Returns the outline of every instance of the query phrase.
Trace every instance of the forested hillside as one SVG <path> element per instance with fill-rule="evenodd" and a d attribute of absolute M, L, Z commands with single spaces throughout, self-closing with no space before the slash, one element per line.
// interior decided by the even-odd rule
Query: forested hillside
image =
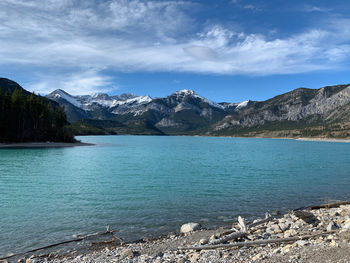
<path fill-rule="evenodd" d="M 66 115 L 64 109 L 54 102 L 40 96 L 28 92 L 16 83 L 7 79 L 0 78 L 0 142 L 18 142 L 41 141 L 68 142 L 74 142 L 74 137 L 66 130 L 65 126 L 67 123 Z"/>

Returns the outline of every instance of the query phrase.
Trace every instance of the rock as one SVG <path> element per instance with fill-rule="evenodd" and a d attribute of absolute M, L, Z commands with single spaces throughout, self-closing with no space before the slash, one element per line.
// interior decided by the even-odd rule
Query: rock
<path fill-rule="evenodd" d="M 302 211 L 296 210 L 298 211 L 294 211 L 294 215 L 305 222 L 309 224 L 316 225 L 320 222 L 319 221 L 316 216 L 312 213 L 310 212 Z"/>
<path fill-rule="evenodd" d="M 200 254 L 196 252 L 194 253 L 190 256 L 190 261 L 193 262 L 198 262 L 199 257 L 200 259 Z"/>
<path fill-rule="evenodd" d="M 275 224 L 271 224 L 273 225 L 268 226 L 266 230 L 266 232 L 270 234 L 274 234 L 281 233 L 282 231 L 280 227 L 278 226 L 280 225 Z"/>
<path fill-rule="evenodd" d="M 339 227 L 336 223 L 332 222 L 330 222 L 327 226 L 327 231 L 330 232 L 330 231 L 338 229 Z"/>
<path fill-rule="evenodd" d="M 252 257 L 252 261 L 254 261 L 258 260 L 262 257 L 260 253 L 258 254 L 256 254 L 256 255 Z"/>
<path fill-rule="evenodd" d="M 202 229 L 201 228 L 201 225 L 198 223 L 194 223 L 190 222 L 192 223 L 188 223 L 181 226 L 180 232 L 183 233 L 187 233 L 192 232 L 198 230 Z"/>
<path fill-rule="evenodd" d="M 208 244 L 209 240 L 207 239 L 200 239 L 200 241 L 199 241 L 201 245 L 203 245 Z"/>
<path fill-rule="evenodd" d="M 274 254 L 281 253 L 281 251 L 282 251 L 280 247 L 275 249 L 271 252 Z"/>
<path fill-rule="evenodd" d="M 210 236 L 209 240 L 214 240 L 218 238 L 216 235 L 211 235 L 213 236 Z"/>
<path fill-rule="evenodd" d="M 176 233 L 172 232 L 171 232 L 167 235 L 169 239 L 170 237 L 172 239 L 176 237 Z"/>
<path fill-rule="evenodd" d="M 282 248 L 282 253 L 286 253 L 290 251 L 290 250 L 293 246 L 289 244 L 285 246 Z"/>
<path fill-rule="evenodd" d="M 332 211 L 329 213 L 331 217 L 336 217 L 341 215 L 338 211 L 334 210 L 336 211 Z"/>
<path fill-rule="evenodd" d="M 290 224 L 283 222 L 285 223 L 279 223 L 278 225 L 282 232 L 283 232 L 289 229 L 290 225 Z"/>
<path fill-rule="evenodd" d="M 348 219 L 343 223 L 342 228 L 345 229 L 350 229 L 350 218 Z"/>
<path fill-rule="evenodd" d="M 280 233 L 276 235 L 278 239 L 279 238 L 284 238 L 284 234 L 282 233 Z"/>
<path fill-rule="evenodd" d="M 326 239 L 329 240 L 333 240 L 334 238 L 334 236 L 332 235 L 328 235 Z"/>
<path fill-rule="evenodd" d="M 297 231 L 293 229 L 288 229 L 290 230 L 286 230 L 284 233 L 284 238 L 286 238 L 297 235 Z"/>
<path fill-rule="evenodd" d="M 124 258 L 134 258 L 137 254 L 138 253 L 130 249 L 124 249 L 126 250 L 122 251 L 121 256 Z"/>
<path fill-rule="evenodd" d="M 25 263 L 26 259 L 25 261 L 25 258 L 21 258 L 17 260 L 17 263 Z"/>
<path fill-rule="evenodd" d="M 317 244 L 321 244 L 324 240 L 322 237 L 320 237 L 313 243 Z"/>
<path fill-rule="evenodd" d="M 299 240 L 295 242 L 296 245 L 300 247 L 302 247 L 308 244 L 310 242 L 303 240 Z"/>
<path fill-rule="evenodd" d="M 297 220 L 291 225 L 290 229 L 300 229 L 305 223 L 303 220 L 299 219 Z"/>
<path fill-rule="evenodd" d="M 329 246 L 334 247 L 338 247 L 339 246 L 337 242 L 334 241 L 336 240 L 332 240 L 329 245 Z"/>
<path fill-rule="evenodd" d="M 158 257 L 162 258 L 164 255 L 164 253 L 163 252 L 159 252 L 155 255 L 156 259 Z"/>
<path fill-rule="evenodd" d="M 301 258 L 301 256 L 299 255 L 291 255 L 290 258 L 290 260 L 294 261 L 292 260 L 297 260 Z"/>

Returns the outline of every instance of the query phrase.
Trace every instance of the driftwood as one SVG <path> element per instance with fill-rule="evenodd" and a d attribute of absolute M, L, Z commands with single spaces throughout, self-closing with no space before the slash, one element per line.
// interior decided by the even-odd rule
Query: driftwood
<path fill-rule="evenodd" d="M 238 224 L 241 230 L 241 231 L 236 230 L 238 229 L 232 228 L 231 230 L 221 233 L 221 235 L 226 235 L 226 236 L 216 240 L 213 240 L 208 244 L 213 245 L 220 244 L 228 241 L 237 239 L 251 234 L 261 228 L 259 228 L 248 230 L 249 229 L 260 225 L 270 221 L 275 218 L 267 213 L 265 219 L 260 220 L 256 222 L 248 224 L 247 226 L 245 223 L 244 218 L 243 218 L 239 216 L 238 219 Z"/>
<path fill-rule="evenodd" d="M 241 247 L 245 247 L 275 243 L 284 243 L 307 239 L 312 238 L 317 236 L 328 235 L 335 232 L 336 231 L 331 231 L 329 232 L 325 232 L 308 235 L 285 238 L 271 239 L 259 240 L 243 242 L 238 242 L 230 244 L 207 245 L 202 246 L 184 247 L 179 247 L 178 250 L 200 250 L 211 249 L 222 248 Z"/>
<path fill-rule="evenodd" d="M 247 226 L 248 229 L 255 227 L 268 222 L 276 218 L 275 216 L 272 216 L 267 213 L 266 212 L 266 217 L 264 219 L 254 222 L 248 223 Z M 221 233 L 221 235 L 228 235 L 235 232 L 240 232 L 236 229 L 234 228 L 231 229 Z M 256 229 L 253 231 L 260 229 L 260 228 Z"/>
<path fill-rule="evenodd" d="M 350 201 L 341 201 L 343 202 L 338 202 L 326 204 L 320 205 L 309 206 L 308 208 L 309 210 L 313 210 L 325 208 L 334 208 L 338 207 L 342 205 L 349 205 L 350 203 Z"/>
<path fill-rule="evenodd" d="M 232 233 L 222 238 L 214 240 L 213 240 L 208 244 L 213 245 L 220 244 L 230 240 L 234 240 L 239 238 L 247 236 L 250 233 L 246 232 L 234 232 L 236 233 Z"/>
<path fill-rule="evenodd" d="M 99 233 L 90 234 L 73 239 L 60 242 L 45 246 L 30 250 L 21 253 L 15 254 L 1 258 L 0 259 L 0 260 L 4 260 L 10 258 L 23 255 L 41 250 L 50 248 L 64 244 L 81 241 L 91 237 L 98 236 L 100 236 L 108 234 L 113 234 L 114 232 L 114 231 L 109 229 L 109 227 L 107 227 L 107 231 Z"/>
<path fill-rule="evenodd" d="M 274 219 L 275 217 L 276 216 L 272 216 L 268 214 L 267 214 L 265 218 L 266 219 L 259 220 L 259 221 L 248 224 L 249 229 L 250 228 L 255 227 L 262 224 L 266 223 Z"/>

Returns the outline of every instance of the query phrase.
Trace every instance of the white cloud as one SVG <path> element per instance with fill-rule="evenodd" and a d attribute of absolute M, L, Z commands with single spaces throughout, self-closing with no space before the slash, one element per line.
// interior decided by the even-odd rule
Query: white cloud
<path fill-rule="evenodd" d="M 217 58 L 217 53 L 212 49 L 207 47 L 201 46 L 189 46 L 184 48 L 184 51 L 188 54 L 194 58 L 201 60 L 213 60 Z"/>
<path fill-rule="evenodd" d="M 260 11 L 262 11 L 262 9 L 251 3 L 244 3 L 244 1 L 240 0 L 231 0 L 230 3 L 242 9 L 245 9 L 257 12 Z"/>
<path fill-rule="evenodd" d="M 327 12 L 331 10 L 332 9 L 327 8 L 323 8 L 318 6 L 305 5 L 302 9 L 302 11 L 307 12 Z"/>
<path fill-rule="evenodd" d="M 248 4 L 243 6 L 244 9 L 248 9 L 254 11 L 263 11 L 261 9 L 252 4 Z"/>
<path fill-rule="evenodd" d="M 1 0 L 0 5 L 0 69 L 9 65 L 27 69 L 33 68 L 47 72 L 38 76 L 40 83 L 30 87 L 45 94 L 56 88 L 63 88 L 74 94 L 104 91 L 112 84 L 112 80 L 98 69 L 104 69 L 110 72 L 161 71 L 188 72 L 218 74 L 264 75 L 302 73 L 311 71 L 337 68 L 350 57 L 349 50 L 350 31 L 347 26 L 350 21 L 337 19 L 320 29 L 310 29 L 300 33 L 281 38 L 277 35 L 269 36 L 232 31 L 219 25 L 214 25 L 197 30 L 198 25 L 191 15 L 199 5 L 186 1 L 171 1 L 113 0 L 95 3 L 91 1 L 65 0 L 50 0 L 42 3 L 32 0 Z M 56 71 L 64 74 L 47 73 Z"/>
<path fill-rule="evenodd" d="M 95 70 L 90 70 L 84 72 L 68 75 L 64 75 L 59 78 L 56 78 L 51 76 L 47 77 L 41 76 L 38 78 L 43 80 L 39 82 L 32 83 L 26 87 L 30 91 L 34 91 L 41 94 L 46 94 L 56 89 L 61 89 L 73 95 L 77 95 L 99 93 L 105 93 L 113 91 L 119 89 L 114 85 L 111 77 L 100 74 Z"/>

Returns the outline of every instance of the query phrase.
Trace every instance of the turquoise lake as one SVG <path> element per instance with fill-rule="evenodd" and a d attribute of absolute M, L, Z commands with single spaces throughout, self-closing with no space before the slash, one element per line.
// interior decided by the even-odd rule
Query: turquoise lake
<path fill-rule="evenodd" d="M 185 137 L 129 136 L 86 136 L 77 139 L 96 144 L 96 146 L 47 149 L 0 149 L 0 256 L 50 244 L 67 239 L 71 239 L 73 235 L 103 231 L 108 224 L 118 235 L 128 240 L 178 231 L 181 224 L 193 221 L 198 222 L 207 227 L 232 224 L 234 218 L 240 215 L 246 217 L 262 216 L 267 211 L 294 209 L 301 206 L 321 203 L 327 200 L 342 200 L 350 198 L 350 143 L 300 141 L 276 139 Z"/>

